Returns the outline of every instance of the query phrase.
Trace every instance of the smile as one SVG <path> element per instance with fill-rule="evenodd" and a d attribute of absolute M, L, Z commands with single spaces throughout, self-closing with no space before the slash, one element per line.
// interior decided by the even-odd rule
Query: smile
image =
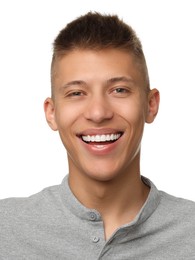
<path fill-rule="evenodd" d="M 114 142 L 119 139 L 122 135 L 122 133 L 117 133 L 113 134 L 109 134 L 95 135 L 82 135 L 81 137 L 83 141 L 88 143 L 93 142 L 94 144 L 94 142 L 98 143 L 105 142 Z"/>

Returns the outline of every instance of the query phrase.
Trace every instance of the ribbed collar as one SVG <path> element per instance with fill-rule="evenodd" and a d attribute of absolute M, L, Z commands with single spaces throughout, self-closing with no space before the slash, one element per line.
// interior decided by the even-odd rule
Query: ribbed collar
<path fill-rule="evenodd" d="M 79 202 L 70 189 L 68 181 L 68 174 L 63 180 L 61 184 L 60 189 L 62 201 L 65 207 L 69 209 L 72 213 L 73 214 L 77 216 L 78 218 L 91 221 L 91 212 L 95 213 L 96 219 L 96 221 L 102 221 L 100 213 L 97 210 L 93 209 L 89 209 L 87 208 Z M 160 201 L 160 196 L 159 192 L 154 184 L 148 179 L 142 176 L 142 179 L 144 183 L 150 187 L 150 191 L 147 199 L 137 215 L 133 221 L 125 226 L 134 226 L 139 224 L 145 221 L 156 209 L 157 208 Z"/>

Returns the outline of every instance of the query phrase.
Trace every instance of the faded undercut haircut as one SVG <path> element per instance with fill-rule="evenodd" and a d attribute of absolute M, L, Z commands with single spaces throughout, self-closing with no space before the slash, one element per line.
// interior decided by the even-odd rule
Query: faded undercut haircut
<path fill-rule="evenodd" d="M 127 52 L 134 56 L 135 59 L 140 68 L 144 78 L 146 91 L 150 90 L 148 72 L 144 54 L 143 52 L 142 45 L 134 30 L 128 25 L 119 19 L 117 15 L 105 15 L 95 12 L 90 12 L 84 15 L 83 15 L 78 18 L 67 24 L 65 28 L 60 31 L 53 44 L 53 54 L 51 68 L 51 74 L 52 96 L 54 95 L 53 91 L 55 75 L 55 64 L 57 60 L 58 60 L 68 53 L 74 50 L 93 50 L 97 51 L 105 49 L 113 48 Z"/>

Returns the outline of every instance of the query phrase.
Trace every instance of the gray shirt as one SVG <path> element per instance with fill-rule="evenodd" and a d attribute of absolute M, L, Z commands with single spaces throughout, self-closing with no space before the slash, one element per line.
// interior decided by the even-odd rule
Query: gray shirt
<path fill-rule="evenodd" d="M 68 176 L 66 176 L 61 185 L 53 186 L 45 189 L 39 193 L 26 198 L 13 198 L 5 199 L 0 201 L 0 259 L 19 260 L 25 259 L 29 260 L 33 259 L 37 260 L 42 259 L 53 260 L 57 259 L 80 260 L 94 260 L 98 259 L 113 260 L 176 260 L 190 260 L 195 259 L 195 203 L 190 201 L 174 197 L 158 190 L 151 181 L 143 177 L 143 181 L 151 187 L 149 195 L 145 203 L 139 213 L 133 221 L 119 228 L 112 236 L 109 240 L 105 241 L 103 223 L 100 214 L 94 209 L 88 209 L 81 204 L 74 196 L 71 191 L 68 184 Z"/>

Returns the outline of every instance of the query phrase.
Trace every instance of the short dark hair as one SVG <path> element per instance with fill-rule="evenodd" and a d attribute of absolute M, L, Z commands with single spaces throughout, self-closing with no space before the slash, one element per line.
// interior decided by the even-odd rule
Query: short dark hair
<path fill-rule="evenodd" d="M 142 70 L 144 74 L 146 84 L 146 88 L 149 89 L 149 80 L 146 62 L 141 43 L 134 30 L 128 25 L 119 19 L 117 15 L 105 15 L 95 12 L 88 12 L 88 13 L 79 17 L 66 25 L 66 27 L 60 31 L 53 44 L 53 53 L 51 71 L 51 79 L 52 85 L 54 75 L 53 70 L 53 66 L 56 60 L 60 59 L 62 57 L 67 53 L 73 50 L 78 49 L 103 50 L 101 49 L 114 48 L 126 51 L 130 53 L 134 56 L 141 66 Z"/>

